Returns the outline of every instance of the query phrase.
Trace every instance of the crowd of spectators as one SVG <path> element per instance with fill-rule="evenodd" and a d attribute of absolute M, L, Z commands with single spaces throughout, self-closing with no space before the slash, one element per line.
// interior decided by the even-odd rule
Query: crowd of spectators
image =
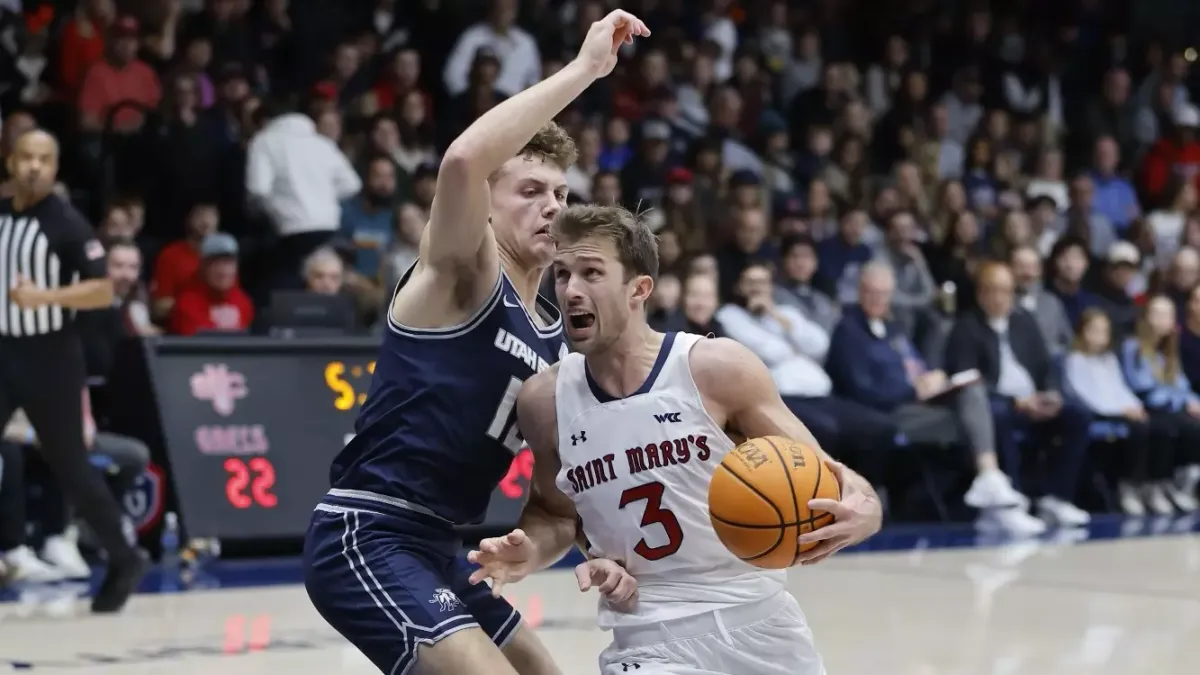
<path fill-rule="evenodd" d="M 658 234 L 662 272 L 648 312 L 655 327 L 731 336 L 766 361 L 784 398 L 827 446 L 881 486 L 893 485 L 898 463 L 921 447 L 957 447 L 973 468 L 953 490 L 990 525 L 1025 535 L 1089 520 L 1078 498 L 1092 471 L 1111 480 L 1113 505 L 1131 514 L 1195 511 L 1200 469 L 1200 224 L 1200 72 L 1188 44 L 1135 27 L 1133 2 L 869 2 L 829 0 L 632 0 L 621 4 L 651 25 L 653 38 L 625 48 L 616 73 L 587 90 L 558 120 L 578 142 L 579 161 L 567 174 L 572 200 L 625 204 L 646 218 Z M 100 377 L 111 364 L 112 343 L 125 337 L 307 329 L 375 331 L 390 289 L 413 261 L 431 203 L 440 151 L 480 114 L 572 59 L 587 26 L 611 8 L 609 0 L 378 0 L 357 2 L 214 0 L 4 0 L 0 8 L 0 105 L 4 156 L 19 133 L 39 125 L 63 140 L 61 192 L 92 217 L 107 247 L 118 305 L 90 321 L 89 362 Z M 305 302 L 325 309 L 321 326 L 300 326 L 289 308 Z"/>

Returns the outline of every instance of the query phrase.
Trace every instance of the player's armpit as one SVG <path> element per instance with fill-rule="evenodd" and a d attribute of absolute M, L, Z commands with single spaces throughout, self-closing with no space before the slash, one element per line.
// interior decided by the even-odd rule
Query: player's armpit
<path fill-rule="evenodd" d="M 707 403 L 714 404 L 710 410 L 724 412 L 726 424 L 746 438 L 755 438 L 774 435 L 792 439 L 811 447 L 826 461 L 832 461 L 808 428 L 791 411 L 783 401 L 766 366 L 748 349 L 735 341 L 723 338 L 698 341 L 692 352 L 690 362 L 693 377 Z M 843 474 L 855 484 L 855 488 L 871 498 L 878 499 L 869 482 L 847 467 Z"/>
<path fill-rule="evenodd" d="M 785 405 L 768 370 L 761 360 L 740 343 L 726 338 L 714 338 L 699 342 L 693 347 L 689 362 L 694 379 L 711 412 L 723 412 L 725 425 L 744 438 L 753 438 L 774 435 L 793 439 L 813 448 L 825 458 L 829 458 L 810 431 Z"/>
<path fill-rule="evenodd" d="M 518 428 L 535 457 L 530 495 L 521 516 L 519 528 L 524 530 L 537 549 L 537 568 L 547 567 L 560 559 L 577 541 L 578 532 L 577 527 L 578 517 L 571 499 L 560 491 L 555 482 L 561 463 L 557 450 L 557 418 L 554 397 L 558 367 L 553 367 L 528 379 L 519 391 L 516 407 Z"/>

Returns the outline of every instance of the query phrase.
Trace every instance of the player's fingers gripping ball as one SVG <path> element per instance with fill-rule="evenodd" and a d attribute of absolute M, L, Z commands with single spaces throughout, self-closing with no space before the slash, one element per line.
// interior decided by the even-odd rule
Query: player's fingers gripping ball
<path fill-rule="evenodd" d="M 721 542 L 739 559 L 761 568 L 780 569 L 794 566 L 800 554 L 815 546 L 817 542 L 801 545 L 797 540 L 799 535 L 833 524 L 834 516 L 826 511 L 814 511 L 808 507 L 809 500 L 819 498 L 839 500 L 841 491 L 837 477 L 812 448 L 789 439 L 772 436 L 747 440 L 728 453 L 714 474 L 710 484 L 708 503 L 712 525 Z"/>

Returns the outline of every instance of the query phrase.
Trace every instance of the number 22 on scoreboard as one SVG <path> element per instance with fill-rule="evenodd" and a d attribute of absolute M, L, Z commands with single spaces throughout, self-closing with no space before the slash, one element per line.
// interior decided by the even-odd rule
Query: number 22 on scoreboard
<path fill-rule="evenodd" d="M 225 494 L 230 504 L 239 509 L 246 509 L 256 505 L 263 508 L 274 508 L 279 501 L 273 491 L 276 481 L 275 470 L 270 460 L 264 457 L 255 457 L 247 461 L 232 457 L 225 460 L 224 467 L 229 474 L 225 487 Z"/>

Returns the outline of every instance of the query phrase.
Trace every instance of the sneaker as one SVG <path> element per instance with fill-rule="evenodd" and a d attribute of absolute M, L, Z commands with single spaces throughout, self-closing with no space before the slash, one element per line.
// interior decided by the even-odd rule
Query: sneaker
<path fill-rule="evenodd" d="M 1181 488 L 1177 482 L 1171 481 L 1167 481 L 1163 483 L 1163 490 L 1168 498 L 1181 513 L 1192 513 L 1196 511 L 1198 507 L 1196 498 L 1190 493 Z"/>
<path fill-rule="evenodd" d="M 1048 527 L 1043 521 L 1033 516 L 1021 508 L 1014 507 L 999 509 L 987 509 L 981 513 L 976 525 L 982 529 L 999 531 L 1013 537 L 1035 537 L 1044 533 Z"/>
<path fill-rule="evenodd" d="M 62 572 L 67 579 L 85 579 L 91 577 L 91 569 L 82 556 L 76 543 L 67 536 L 61 535 L 47 537 L 42 552 L 42 558 L 52 564 Z"/>
<path fill-rule="evenodd" d="M 1050 496 L 1045 496 L 1038 500 L 1038 512 L 1042 519 L 1052 522 L 1064 527 L 1081 527 L 1087 525 L 1091 520 L 1090 514 L 1065 500 Z"/>
<path fill-rule="evenodd" d="M 1169 516 L 1175 514 L 1175 508 L 1165 491 L 1162 483 L 1148 483 L 1144 488 L 1143 498 L 1150 513 L 1159 516 Z"/>
<path fill-rule="evenodd" d="M 1013 487 L 1008 476 L 998 469 L 991 469 L 978 473 L 964 496 L 964 502 L 970 507 L 983 510 L 1013 507 L 1027 508 L 1029 502 L 1027 498 Z"/>
<path fill-rule="evenodd" d="M 64 579 L 63 572 L 37 557 L 31 548 L 22 546 L 3 554 L 8 567 L 7 576 L 11 582 L 40 583 L 52 583 Z"/>
<path fill-rule="evenodd" d="M 92 601 L 91 608 L 94 613 L 118 613 L 125 605 L 149 569 L 149 562 L 141 551 L 137 551 L 133 558 L 120 562 L 110 561 L 102 583 Z"/>
<path fill-rule="evenodd" d="M 1118 502 L 1123 513 L 1128 516 L 1135 517 L 1143 517 L 1146 513 L 1146 505 L 1142 497 L 1141 492 L 1138 487 L 1130 483 L 1124 482 L 1120 482 L 1117 487 Z"/>

